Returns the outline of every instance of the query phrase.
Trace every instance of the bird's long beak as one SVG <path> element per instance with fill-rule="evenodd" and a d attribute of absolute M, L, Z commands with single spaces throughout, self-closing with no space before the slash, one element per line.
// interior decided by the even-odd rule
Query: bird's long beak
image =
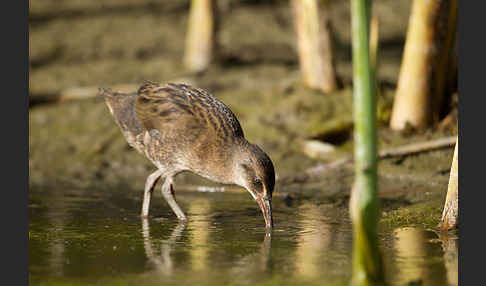
<path fill-rule="evenodd" d="M 258 196 L 256 200 L 261 210 L 265 220 L 266 226 L 268 228 L 273 228 L 273 219 L 272 214 L 271 199 L 266 197 L 260 196 Z"/>

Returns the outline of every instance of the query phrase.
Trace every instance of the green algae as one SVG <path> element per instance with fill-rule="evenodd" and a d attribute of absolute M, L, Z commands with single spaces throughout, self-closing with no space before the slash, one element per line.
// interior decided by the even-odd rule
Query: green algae
<path fill-rule="evenodd" d="M 387 226 L 392 228 L 408 226 L 422 227 L 426 229 L 436 229 L 441 217 L 442 205 L 436 202 L 432 206 L 430 201 L 427 202 L 417 203 L 407 207 L 402 207 L 398 209 L 387 212 L 382 213 L 381 223 Z"/>

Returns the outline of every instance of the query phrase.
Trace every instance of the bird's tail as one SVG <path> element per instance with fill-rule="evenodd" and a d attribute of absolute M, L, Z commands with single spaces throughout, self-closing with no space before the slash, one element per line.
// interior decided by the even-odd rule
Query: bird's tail
<path fill-rule="evenodd" d="M 127 93 L 116 91 L 114 91 L 110 88 L 98 88 L 98 96 L 102 97 L 103 98 L 109 98 L 113 99 L 116 98 L 121 99 L 125 97 L 130 96 L 136 95 L 136 92 L 131 92 Z"/>
<path fill-rule="evenodd" d="M 98 90 L 98 94 L 100 97 L 107 98 L 111 98 L 117 95 L 118 94 L 117 92 L 113 92 L 111 89 L 107 88 L 99 88 Z"/>

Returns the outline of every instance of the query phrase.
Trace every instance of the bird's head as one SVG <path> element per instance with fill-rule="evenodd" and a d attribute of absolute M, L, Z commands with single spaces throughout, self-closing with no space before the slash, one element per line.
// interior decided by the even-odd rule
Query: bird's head
<path fill-rule="evenodd" d="M 263 214 L 267 228 L 273 227 L 272 209 L 271 206 L 272 195 L 275 183 L 275 173 L 273 163 L 266 153 L 263 151 L 256 145 L 245 142 L 241 147 L 240 152 L 237 152 L 237 157 L 235 161 L 236 166 L 236 183 L 241 186 L 247 189 L 248 191 L 257 202 Z"/>

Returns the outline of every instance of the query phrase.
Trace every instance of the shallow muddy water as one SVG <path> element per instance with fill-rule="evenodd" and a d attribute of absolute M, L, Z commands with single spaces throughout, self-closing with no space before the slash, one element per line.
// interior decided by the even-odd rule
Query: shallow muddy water
<path fill-rule="evenodd" d="M 275 228 L 271 233 L 265 233 L 263 218 L 256 204 L 247 193 L 203 192 L 180 192 L 175 195 L 189 219 L 187 223 L 180 225 L 157 191 L 152 200 L 150 220 L 143 220 L 138 216 L 141 206 L 142 193 L 125 190 L 58 190 L 30 189 L 29 270 L 30 285 L 347 285 L 350 278 L 352 239 L 351 227 L 346 207 L 313 200 L 286 202 L 281 198 L 274 198 L 273 209 Z M 382 227 L 380 235 L 381 249 L 384 257 L 386 276 L 390 285 L 457 285 L 457 239 L 440 240 L 436 233 L 430 230 L 409 227 L 391 228 Z"/>

